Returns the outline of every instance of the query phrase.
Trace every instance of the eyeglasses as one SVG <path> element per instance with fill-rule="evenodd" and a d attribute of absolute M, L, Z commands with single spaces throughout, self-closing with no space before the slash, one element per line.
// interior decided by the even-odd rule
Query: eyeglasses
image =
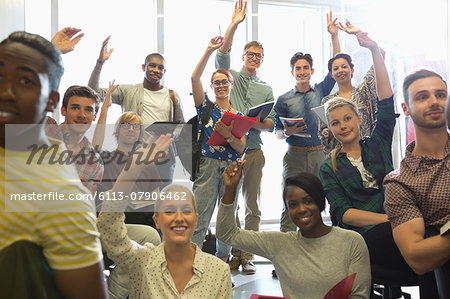
<path fill-rule="evenodd" d="M 217 80 L 212 82 L 212 84 L 216 87 L 220 87 L 222 85 L 224 87 L 225 87 L 229 86 L 230 82 L 229 80 L 225 79 L 221 81 Z"/>
<path fill-rule="evenodd" d="M 254 56 L 257 59 L 261 59 L 265 56 L 264 55 L 259 53 L 249 52 L 248 51 L 244 53 L 247 57 L 247 58 L 252 59 Z"/>
<path fill-rule="evenodd" d="M 126 129 L 134 128 L 133 129 L 135 130 L 140 129 L 141 124 L 140 126 L 140 124 L 135 124 L 124 123 L 120 124 L 120 127 Z"/>

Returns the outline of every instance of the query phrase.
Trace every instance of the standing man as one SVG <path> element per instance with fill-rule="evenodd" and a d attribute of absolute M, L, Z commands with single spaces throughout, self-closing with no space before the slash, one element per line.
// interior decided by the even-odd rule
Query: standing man
<path fill-rule="evenodd" d="M 450 298 L 450 232 L 440 235 L 440 228 L 450 222 L 450 135 L 447 131 L 444 111 L 447 98 L 447 84 L 439 74 L 429 70 L 422 69 L 408 75 L 405 79 L 403 85 L 403 91 L 405 102 L 401 104 L 405 115 L 411 117 L 414 125 L 416 140 L 406 146 L 405 157 L 402 161 L 399 169 L 395 170 L 386 176 L 384 181 L 385 193 L 385 209 L 392 227 L 394 239 L 405 260 L 416 273 L 421 274 L 434 270 L 440 298 Z"/>
<path fill-rule="evenodd" d="M 155 122 L 172 122 L 183 123 L 184 119 L 179 97 L 177 93 L 162 85 L 161 81 L 166 71 L 164 57 L 156 52 L 147 56 L 142 67 L 144 74 L 144 78 L 143 83 L 132 85 L 121 84 L 112 94 L 112 102 L 121 105 L 123 112 L 131 111 L 136 113 L 142 118 L 144 125 L 149 125 Z M 89 80 L 88 86 L 92 88 L 104 98 L 107 88 L 99 88 L 99 81 L 101 70 L 103 65 L 111 56 L 113 49 L 108 50 L 107 48 L 110 37 L 109 35 L 103 43 L 101 49 L 99 57 Z M 164 182 L 162 187 L 171 183 L 172 181 L 175 163 L 173 145 L 170 156 L 171 161 L 158 166 L 158 170 L 162 180 Z"/>
<path fill-rule="evenodd" d="M 318 136 L 318 117 L 310 110 L 315 107 L 320 106 L 322 98 L 328 95 L 331 91 L 335 83 L 329 72 L 322 82 L 312 87 L 310 84 L 310 79 L 314 72 L 313 64 L 313 60 L 310 54 L 305 54 L 298 52 L 290 59 L 291 73 L 295 79 L 296 83 L 295 87 L 291 90 L 279 97 L 275 106 L 275 126 L 276 136 L 281 139 L 285 139 L 289 146 L 283 160 L 283 183 L 288 176 L 301 172 L 307 172 L 316 175 L 318 175 L 321 164 L 325 157 L 322 150 L 321 142 Z M 332 20 L 332 13 L 327 14 L 328 31 L 331 35 L 333 51 L 333 56 L 340 52 L 340 46 L 338 36 L 338 28 L 336 22 L 337 19 Z M 299 133 L 305 129 L 305 126 L 299 127 L 294 126 L 288 127 L 284 127 L 279 117 L 296 118 L 303 118 L 305 122 L 308 132 L 312 137 L 300 137 L 294 134 Z M 280 224 L 280 229 L 282 232 L 295 231 L 297 227 L 291 220 L 288 214 L 285 204 L 283 202 Z"/>
<path fill-rule="evenodd" d="M 216 68 L 222 68 L 228 70 L 232 73 L 234 80 L 234 85 L 230 97 L 232 106 L 237 110 L 243 113 L 247 113 L 248 109 L 252 107 L 269 101 L 273 101 L 273 95 L 272 88 L 264 82 L 259 79 L 256 73 L 263 61 L 264 51 L 260 42 L 253 41 L 245 45 L 242 57 L 243 64 L 242 69 L 238 72 L 234 70 L 230 69 L 230 50 L 235 32 L 239 24 L 243 22 L 246 16 L 246 9 L 247 1 L 237 0 L 234 12 L 232 16 L 232 21 L 225 34 L 223 43 L 216 55 Z M 260 189 L 262 174 L 262 169 L 265 163 L 265 159 L 261 149 L 262 141 L 260 135 L 261 131 L 269 131 L 273 126 L 273 112 L 268 117 L 261 122 L 259 114 L 256 118 L 258 120 L 249 132 L 246 143 L 247 153 L 245 157 L 246 161 L 243 171 L 242 193 L 244 197 L 246 210 L 245 215 L 245 230 L 259 231 L 260 220 L 261 216 L 260 206 Z M 241 264 L 244 272 L 250 274 L 255 273 L 256 269 L 252 262 L 253 258 L 253 254 L 242 252 L 233 248 L 232 253 L 233 257 L 230 262 L 230 269 L 238 269 Z"/>

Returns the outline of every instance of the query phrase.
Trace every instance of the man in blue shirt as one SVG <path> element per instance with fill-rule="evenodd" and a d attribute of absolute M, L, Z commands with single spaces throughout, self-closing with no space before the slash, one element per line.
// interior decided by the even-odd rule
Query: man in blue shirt
<path fill-rule="evenodd" d="M 310 54 L 304 54 L 298 51 L 291 59 L 290 63 L 292 71 L 291 72 L 296 81 L 295 87 L 291 90 L 279 97 L 275 106 L 275 128 L 276 136 L 281 139 L 285 139 L 289 146 L 283 161 L 283 185 L 286 178 L 298 172 L 307 172 L 318 175 L 320 166 L 325 157 L 322 150 L 321 142 L 318 136 L 318 120 L 316 114 L 310 110 L 315 107 L 320 106 L 322 98 L 328 95 L 333 88 L 335 81 L 328 73 L 322 82 L 315 84 L 313 88 L 310 84 L 310 79 L 314 72 L 313 65 L 313 60 Z M 327 28 L 332 37 L 333 56 L 340 52 L 340 46 L 338 36 L 338 28 L 330 13 L 327 17 Z M 280 230 L 284 232 L 291 231 L 295 231 L 297 227 L 291 220 L 288 214 L 287 209 L 283 203 L 280 224 Z M 294 118 L 303 118 L 306 125 L 298 127 L 297 126 L 285 127 L 279 117 Z M 305 130 L 306 128 L 311 137 L 301 137 L 295 134 L 299 133 Z"/>

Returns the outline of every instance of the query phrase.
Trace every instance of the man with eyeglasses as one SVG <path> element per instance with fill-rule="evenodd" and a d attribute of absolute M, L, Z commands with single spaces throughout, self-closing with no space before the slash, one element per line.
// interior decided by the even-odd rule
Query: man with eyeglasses
<path fill-rule="evenodd" d="M 142 67 L 144 74 L 144 78 L 143 83 L 132 85 L 121 84 L 112 94 L 112 102 L 121 105 L 124 112 L 131 111 L 136 113 L 142 118 L 143 122 L 146 126 L 157 122 L 168 122 L 183 123 L 184 119 L 179 97 L 177 93 L 161 84 L 161 81 L 166 71 L 165 65 L 165 61 L 162 55 L 158 53 L 152 53 L 147 56 Z M 99 83 L 100 75 L 103 65 L 111 56 L 113 49 L 108 50 L 108 44 L 111 36 L 108 36 L 103 43 L 96 64 L 88 82 L 88 86 L 92 88 L 103 97 L 104 97 L 108 88 L 100 88 Z M 170 153 L 170 162 L 163 165 L 159 165 L 158 169 L 165 186 L 171 184 L 174 170 L 174 153 L 172 145 Z"/>
<path fill-rule="evenodd" d="M 234 80 L 234 85 L 230 97 L 231 103 L 234 108 L 240 112 L 245 113 L 252 107 L 266 102 L 273 101 L 273 95 L 272 88 L 267 84 L 259 79 L 257 72 L 263 61 L 264 55 L 264 51 L 260 42 L 253 41 L 245 45 L 242 57 L 243 65 L 240 72 L 230 69 L 230 51 L 234 35 L 238 25 L 244 21 L 247 2 L 240 0 L 236 1 L 235 9 L 232 16 L 232 21 L 225 34 L 223 44 L 216 53 L 216 67 L 228 70 L 232 73 Z M 273 111 L 267 118 L 262 121 L 257 121 L 253 127 L 249 132 L 246 143 L 247 151 L 245 158 L 246 162 L 243 169 L 242 193 L 245 200 L 246 211 L 245 214 L 245 230 L 259 231 L 261 213 L 259 205 L 260 197 L 260 188 L 263 168 L 265 163 L 265 159 L 261 149 L 262 141 L 260 135 L 261 131 L 268 131 L 272 129 L 273 125 Z M 253 258 L 253 254 L 242 252 L 233 248 L 232 251 L 233 258 L 229 262 L 231 270 L 238 269 L 241 264 L 244 272 L 251 275 L 257 270 L 252 262 Z M 260 119 L 258 114 L 257 119 Z"/>
<path fill-rule="evenodd" d="M 322 148 L 321 142 L 318 136 L 318 121 L 317 117 L 311 109 L 320 105 L 322 98 L 330 93 L 333 88 L 335 81 L 328 72 L 323 81 L 313 87 L 310 84 L 310 79 L 314 72 L 313 64 L 313 60 L 310 54 L 305 54 L 301 52 L 296 52 L 290 60 L 291 73 L 297 83 L 294 88 L 278 98 L 274 108 L 275 112 L 275 128 L 276 136 L 280 139 L 285 139 L 289 146 L 283 160 L 283 170 L 282 179 L 283 185 L 286 178 L 298 172 L 307 172 L 318 176 L 320 166 L 325 157 Z M 333 56 L 341 51 L 338 36 L 338 28 L 331 12 L 327 17 L 327 27 L 328 31 L 331 35 L 333 51 Z M 283 202 L 282 209 L 282 213 L 280 221 L 280 231 L 284 232 L 291 231 L 295 231 L 297 227 L 290 218 L 287 208 Z M 279 117 L 292 118 L 303 118 L 306 125 L 302 126 L 284 126 Z M 306 130 L 312 137 L 307 137 L 295 135 Z"/>

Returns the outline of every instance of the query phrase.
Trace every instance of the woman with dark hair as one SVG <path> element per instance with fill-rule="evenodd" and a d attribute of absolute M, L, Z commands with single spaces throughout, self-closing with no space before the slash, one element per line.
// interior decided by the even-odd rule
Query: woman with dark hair
<path fill-rule="evenodd" d="M 320 181 L 316 176 L 308 173 L 299 173 L 287 178 L 284 185 L 283 198 L 291 219 L 298 227 L 300 231 L 280 232 L 259 232 L 243 230 L 236 226 L 233 208 L 237 186 L 241 176 L 243 163 L 239 161 L 229 166 L 224 173 L 225 189 L 217 218 L 217 223 L 222 223 L 217 228 L 217 237 L 224 242 L 236 248 L 265 257 L 273 263 L 280 281 L 281 286 L 284 296 L 292 298 L 323 298 L 332 287 L 347 277 L 356 274 L 350 297 L 355 298 L 368 298 L 370 287 L 370 272 L 369 257 L 366 245 L 360 235 L 354 232 L 336 227 L 330 227 L 323 223 L 321 213 L 325 207 L 325 194 Z"/>
<path fill-rule="evenodd" d="M 194 182 L 193 189 L 196 201 L 198 216 L 198 223 L 193 236 L 192 241 L 202 248 L 203 243 L 215 206 L 222 195 L 224 191 L 223 172 L 232 162 L 237 160 L 244 150 L 246 137 L 238 138 L 232 135 L 233 122 L 228 126 L 221 121 L 222 116 L 227 112 L 244 116 L 232 107 L 229 97 L 233 83 L 232 75 L 227 71 L 223 69 L 218 69 L 212 74 L 211 81 L 211 86 L 215 95 L 215 100 L 210 117 L 204 125 L 204 135 L 201 147 L 201 155 L 200 165 L 197 178 Z M 223 44 L 222 37 L 217 37 L 211 39 L 205 52 L 198 63 L 191 77 L 194 102 L 198 116 L 198 131 L 201 131 L 203 114 L 208 110 L 208 106 L 212 105 L 202 86 L 201 77 L 210 56 L 216 50 Z M 223 136 L 227 143 L 225 146 L 212 146 L 206 144 L 214 130 Z M 224 261 L 229 257 L 230 247 L 218 241 L 216 255 Z"/>
<path fill-rule="evenodd" d="M 328 101 L 336 97 L 344 98 L 351 101 L 356 104 L 362 119 L 360 130 L 361 137 L 369 136 L 373 129 L 375 124 L 376 100 L 377 98 L 375 76 L 373 65 L 369 70 L 365 76 L 362 83 L 357 86 L 352 86 L 352 81 L 354 70 L 354 65 L 351 56 L 345 53 L 338 53 L 328 61 L 328 69 L 331 76 L 335 79 L 338 86 L 338 91 L 323 98 L 322 106 Z M 330 134 L 326 124 L 321 123 L 320 128 L 319 136 L 322 142 L 324 152 L 328 155 L 333 149 L 339 146 L 339 142 Z M 340 23 L 338 27 L 349 34 L 358 35 L 363 34 L 361 30 L 347 21 L 345 27 Z"/>

